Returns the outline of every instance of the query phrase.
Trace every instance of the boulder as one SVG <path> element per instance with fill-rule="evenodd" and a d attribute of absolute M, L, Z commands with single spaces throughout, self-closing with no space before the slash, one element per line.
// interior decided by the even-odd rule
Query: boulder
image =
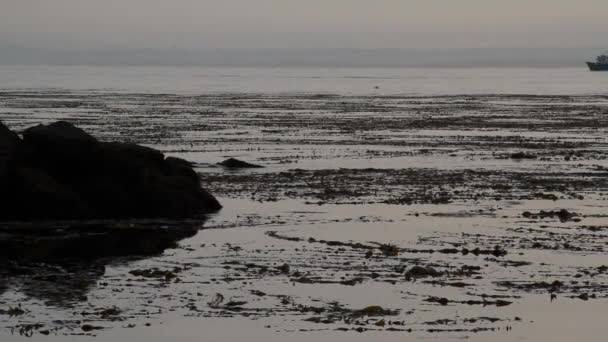
<path fill-rule="evenodd" d="M 0 181 L 5 178 L 7 170 L 7 166 L 14 157 L 14 155 L 21 141 L 21 140 L 17 134 L 9 130 L 5 125 L 0 122 Z M 0 186 L 5 187 L 5 184 L 0 183 Z"/>
<path fill-rule="evenodd" d="M 60 121 L 47 125 L 40 124 L 23 131 L 23 138 L 25 142 L 34 145 L 39 148 L 61 148 L 67 151 L 80 149 L 97 143 L 97 139 L 87 133 L 83 130 L 65 121 Z"/>
<path fill-rule="evenodd" d="M 408 270 L 405 275 L 406 279 L 418 278 L 433 277 L 437 277 L 442 275 L 441 273 L 430 266 L 425 267 L 423 266 L 415 266 Z"/>
<path fill-rule="evenodd" d="M 211 194 L 201 187 L 199 176 L 193 169 L 192 164 L 182 159 L 171 157 L 167 158 L 158 150 L 130 143 L 110 142 L 101 142 L 81 129 L 65 121 L 47 125 L 39 125 L 23 131 L 23 141 L 3 126 L 0 127 L 0 148 L 11 152 L 11 162 L 2 163 L 4 170 L 0 175 L 0 184 L 4 184 L 6 190 L 0 203 L 5 210 L 0 210 L 0 220 L 75 219 L 158 218 L 187 218 L 221 209 L 221 205 Z M 10 160 L 6 157 L 0 160 Z"/>
<path fill-rule="evenodd" d="M 262 168 L 263 166 L 258 165 L 239 160 L 235 158 L 229 158 L 218 164 L 220 165 L 227 168 Z"/>
<path fill-rule="evenodd" d="M 26 151 L 32 154 L 31 158 L 36 158 L 38 162 L 81 162 L 89 160 L 92 154 L 97 153 L 99 147 L 98 140 L 81 129 L 65 121 L 59 121 L 48 125 L 38 125 L 25 130 L 23 133 L 23 140 Z"/>
<path fill-rule="evenodd" d="M 39 219 L 83 218 L 90 216 L 90 211 L 82 199 L 76 192 L 69 188 L 58 182 L 42 170 L 28 167 L 16 167 L 10 169 L 9 176 L 10 181 L 7 188 L 7 193 L 11 193 L 10 202 L 4 205 L 8 210 L 8 215 L 4 218 L 13 219 L 27 218 L 32 220 Z"/>
<path fill-rule="evenodd" d="M 11 131 L 0 121 L 0 160 L 6 158 L 14 152 L 21 140 L 17 134 Z"/>
<path fill-rule="evenodd" d="M 76 126 L 64 121 L 60 121 L 47 125 L 38 125 L 25 130 L 23 134 L 23 147 L 18 158 L 24 163 L 44 170 L 52 176 L 60 180 L 70 180 L 89 174 L 99 167 L 101 152 L 101 146 L 95 138 Z"/>
<path fill-rule="evenodd" d="M 165 160 L 168 166 L 172 172 L 180 174 L 185 177 L 188 178 L 194 182 L 197 182 L 199 178 L 197 173 L 193 169 L 193 164 L 190 162 L 180 158 L 172 157 L 167 157 Z"/>
<path fill-rule="evenodd" d="M 530 153 L 522 152 L 517 152 L 510 155 L 511 160 L 512 159 L 535 159 L 538 157 L 535 155 Z"/>

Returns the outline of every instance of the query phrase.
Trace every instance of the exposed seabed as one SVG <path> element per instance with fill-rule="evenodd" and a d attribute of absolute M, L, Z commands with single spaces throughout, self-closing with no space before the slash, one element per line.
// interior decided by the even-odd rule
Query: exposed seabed
<path fill-rule="evenodd" d="M 0 93 L 0 114 L 6 125 L 17 130 L 42 122 L 68 120 L 106 140 L 128 139 L 195 162 L 207 188 L 220 199 L 225 209 L 209 218 L 202 230 L 159 255 L 146 258 L 115 258 L 86 263 L 12 263 L 0 280 L 0 323 L 2 340 L 19 340 L 21 335 L 47 341 L 66 341 L 92 335 L 101 340 L 200 340 L 201 336 L 215 340 L 309 339 L 354 340 L 415 338 L 437 340 L 461 339 L 506 341 L 519 339 L 569 341 L 578 336 L 602 336 L 607 312 L 608 270 L 605 251 L 608 240 L 606 218 L 608 97 L 596 96 L 477 95 L 420 97 L 375 96 L 219 94 L 206 96 L 154 95 L 48 91 L 14 91 Z M 229 170 L 215 164 L 231 156 L 265 166 L 261 169 Z"/>

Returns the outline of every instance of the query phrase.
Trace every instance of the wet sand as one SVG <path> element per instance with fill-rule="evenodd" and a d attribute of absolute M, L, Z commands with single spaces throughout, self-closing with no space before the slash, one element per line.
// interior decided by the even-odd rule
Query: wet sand
<path fill-rule="evenodd" d="M 36 340 L 69 341 L 92 335 L 99 340 L 199 340 L 203 336 L 217 340 L 307 340 L 317 338 L 336 340 L 403 339 L 541 340 L 568 341 L 578 336 L 602 336 L 608 291 L 608 264 L 604 253 L 608 242 L 605 199 L 608 193 L 607 154 L 608 96 L 475 95 L 423 97 L 377 96 L 218 94 L 204 96 L 91 92 L 12 91 L 0 93 L 0 117 L 10 128 L 19 130 L 41 122 L 69 120 L 103 140 L 131 140 L 195 162 L 205 184 L 225 207 L 203 224 L 198 234 L 152 258 L 107 259 L 85 264 L 13 264 L 0 279 L 0 337 L 9 341 L 31 336 Z M 260 169 L 231 170 L 216 165 L 230 156 L 265 166 Z"/>

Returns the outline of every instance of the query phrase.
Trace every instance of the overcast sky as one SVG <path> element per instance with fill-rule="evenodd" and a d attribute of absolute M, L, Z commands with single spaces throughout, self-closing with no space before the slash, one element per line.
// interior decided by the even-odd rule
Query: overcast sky
<path fill-rule="evenodd" d="M 397 48 L 530 47 L 548 46 L 555 47 L 597 46 L 608 45 L 608 0 L 298 0 L 7 0 L 0 0 L 0 45 L 17 45 L 25 47 L 82 48 L 180 48 L 185 49 L 336 48 Z"/>

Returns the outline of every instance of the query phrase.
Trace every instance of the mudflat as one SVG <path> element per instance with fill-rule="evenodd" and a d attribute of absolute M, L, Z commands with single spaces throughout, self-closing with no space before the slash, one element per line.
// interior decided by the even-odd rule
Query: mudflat
<path fill-rule="evenodd" d="M 19 132 L 37 124 L 67 119 L 103 141 L 132 141 L 193 162 L 206 187 L 225 207 L 197 227 L 198 232 L 152 256 L 33 262 L 6 260 L 0 271 L 0 336 L 10 341 L 25 336 L 64 341 L 94 334 L 98 339 L 163 340 L 169 335 L 195 340 L 202 330 L 209 336 L 245 340 L 269 338 L 352 340 L 461 339 L 507 341 L 521 338 L 566 341 L 583 331 L 594 337 L 604 330 L 608 285 L 606 197 L 608 193 L 608 97 L 596 95 L 565 96 L 537 95 L 349 96 L 322 94 L 267 95 L 244 93 L 193 95 L 47 91 L 8 91 L 0 93 L 0 116 L 9 129 Z M 231 157 L 262 168 L 228 168 L 217 164 Z"/>

